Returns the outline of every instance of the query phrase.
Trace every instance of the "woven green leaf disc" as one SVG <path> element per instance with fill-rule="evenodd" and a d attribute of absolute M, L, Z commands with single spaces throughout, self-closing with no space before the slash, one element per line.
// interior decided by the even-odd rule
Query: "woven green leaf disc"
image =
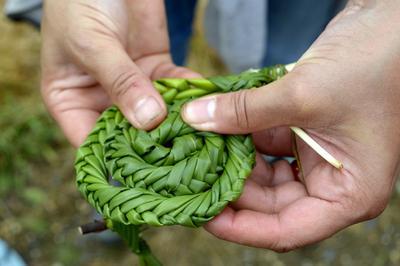
<path fill-rule="evenodd" d="M 249 71 L 236 76 L 218 77 L 207 79 L 162 79 L 153 83 L 168 104 L 168 116 L 156 129 L 147 132 L 132 127 L 116 107 L 111 107 L 104 112 L 96 123 L 95 127 L 77 153 L 76 166 L 78 188 L 88 201 L 106 219 L 121 223 L 135 225 L 146 224 L 157 226 L 177 224 L 192 227 L 200 226 L 222 211 L 228 203 L 237 199 L 241 194 L 246 177 L 250 174 L 255 162 L 255 151 L 250 135 L 221 135 L 208 132 L 199 132 L 184 123 L 180 115 L 181 106 L 188 100 L 214 92 L 227 92 L 261 86 L 281 77 L 285 72 L 282 66 Z"/>

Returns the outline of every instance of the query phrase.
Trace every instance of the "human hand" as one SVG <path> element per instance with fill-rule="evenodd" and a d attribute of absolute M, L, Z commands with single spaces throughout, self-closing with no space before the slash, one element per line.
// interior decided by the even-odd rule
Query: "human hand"
<path fill-rule="evenodd" d="M 153 87 L 150 80 L 162 77 L 197 77 L 198 75 L 184 68 L 177 67 L 171 62 L 163 0 L 150 1 L 128 0 L 123 1 L 103 0 L 92 1 L 84 0 L 45 1 L 42 31 L 43 40 L 42 51 L 42 94 L 49 111 L 59 124 L 72 145 L 79 146 L 90 131 L 101 112 L 113 103 L 119 107 L 126 118 L 137 128 L 150 129 L 162 121 L 166 114 L 166 107 L 161 97 Z"/>
<path fill-rule="evenodd" d="M 281 251 L 286 251 L 322 240 L 352 224 L 375 217 L 381 213 L 387 204 L 399 170 L 400 146 L 400 39 L 398 32 L 400 27 L 400 2 L 393 0 L 379 1 L 350 1 L 346 9 L 337 16 L 297 64 L 293 71 L 280 80 L 261 88 L 214 96 L 209 96 L 186 105 L 182 112 L 183 119 L 197 129 L 225 133 L 243 133 L 256 132 L 254 138 L 257 149 L 261 152 L 273 155 L 290 155 L 292 145 L 288 126 L 297 126 L 306 130 L 308 134 L 343 164 L 344 168 L 339 170 L 327 163 L 305 144 L 299 141 L 298 149 L 304 173 L 304 183 L 297 182 L 287 162 L 279 161 L 271 167 L 258 158 L 258 165 L 249 179 L 240 199 L 206 225 L 206 229 L 218 237 L 238 243 Z"/>

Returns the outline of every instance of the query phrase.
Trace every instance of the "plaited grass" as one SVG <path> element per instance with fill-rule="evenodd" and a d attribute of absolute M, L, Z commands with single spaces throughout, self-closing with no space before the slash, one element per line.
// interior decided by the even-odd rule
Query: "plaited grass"
<path fill-rule="evenodd" d="M 158 127 L 148 132 L 132 127 L 116 107 L 109 108 L 102 114 L 93 130 L 78 151 L 75 166 L 77 174 L 77 184 L 80 191 L 91 205 L 104 217 L 107 227 L 119 233 L 127 242 L 133 252 L 139 255 L 140 265 L 160 265 L 150 251 L 147 245 L 140 237 L 140 225 L 162 226 L 167 225 L 181 225 L 191 227 L 199 227 L 220 213 L 228 203 L 236 200 L 241 194 L 246 177 L 250 174 L 255 162 L 255 148 L 249 135 L 221 135 L 209 132 L 199 132 L 184 123 L 180 115 L 181 106 L 189 100 L 213 93 L 223 93 L 263 86 L 283 76 L 287 72 L 282 65 L 258 70 L 249 70 L 238 75 L 213 77 L 206 79 L 162 79 L 155 81 L 154 85 L 163 97 L 168 106 L 168 116 Z"/>

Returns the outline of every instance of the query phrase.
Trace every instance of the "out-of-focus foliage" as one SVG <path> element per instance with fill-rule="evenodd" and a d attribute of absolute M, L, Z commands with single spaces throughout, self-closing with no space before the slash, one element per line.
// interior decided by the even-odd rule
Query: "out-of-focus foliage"
<path fill-rule="evenodd" d="M 39 89 L 39 56 L 40 38 L 39 33 L 29 26 L 12 23 L 0 16 L 0 237 L 18 250 L 30 265 L 87 265 L 91 266 L 126 265 L 135 265 L 135 258 L 125 246 L 105 235 L 100 238 L 96 236 L 80 236 L 76 229 L 78 225 L 93 220 L 93 209 L 80 197 L 74 182 L 73 162 L 75 157 L 74 150 L 69 146 L 41 103 Z M 365 223 L 356 225 L 319 244 L 284 254 L 278 254 L 270 251 L 245 247 L 219 240 L 200 229 L 196 230 L 179 227 L 158 228 L 146 230 L 145 235 L 155 254 L 167 265 L 210 265 L 215 266 L 230 265 L 234 266 L 279 265 L 400 265 L 400 186 L 399 184 L 388 208 L 379 218 Z M 189 65 L 206 76 L 226 73 L 222 65 L 202 40 L 198 22 L 189 60 Z M 4 0 L 0 0 L 1 8 Z"/>
<path fill-rule="evenodd" d="M 1 133 L 0 142 L 0 197 L 6 197 L 11 189 L 18 189 L 24 186 L 28 180 L 34 178 L 32 168 L 39 165 L 46 166 L 51 165 L 57 158 L 57 150 L 64 141 L 59 131 L 54 128 L 54 123 L 43 109 L 42 105 L 28 99 L 17 99 L 11 96 L 4 97 L 1 109 L 0 122 Z M 38 193 L 29 192 L 27 197 L 38 199 Z"/>

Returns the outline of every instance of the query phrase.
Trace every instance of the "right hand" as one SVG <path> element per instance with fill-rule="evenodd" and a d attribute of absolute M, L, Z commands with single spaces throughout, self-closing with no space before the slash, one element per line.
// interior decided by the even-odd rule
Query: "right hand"
<path fill-rule="evenodd" d="M 291 155 L 292 140 L 287 126 L 291 125 L 303 128 L 314 139 L 343 164 L 344 169 L 338 170 L 324 160 L 299 139 L 297 148 L 301 161 L 304 182 L 297 182 L 289 164 L 283 160 L 271 166 L 260 160 L 247 182 L 242 196 L 206 225 L 206 229 L 220 238 L 238 243 L 281 251 L 286 251 L 320 241 L 355 223 L 375 217 L 381 213 L 387 204 L 400 171 L 400 39 L 398 33 L 400 29 L 400 0 L 354 0 L 334 19 L 301 59 L 293 70 L 280 80 L 259 88 L 218 95 L 207 96 L 188 103 L 182 110 L 183 119 L 196 129 L 228 134 L 243 133 L 254 133 L 254 141 L 258 150 L 265 154 L 282 156 Z"/>
<path fill-rule="evenodd" d="M 125 116 L 135 127 L 147 130 L 156 126 L 165 118 L 167 111 L 164 101 L 152 85 L 150 80 L 162 77 L 197 77 L 198 75 L 184 68 L 175 66 L 171 61 L 163 0 L 148 1 L 132 0 L 119 1 L 107 0 L 59 0 L 57 1 L 45 1 L 42 29 L 43 42 L 42 49 L 42 95 L 49 111 L 59 124 L 70 142 L 75 146 L 79 146 L 91 130 L 101 112 L 113 103 L 117 105 Z"/>

